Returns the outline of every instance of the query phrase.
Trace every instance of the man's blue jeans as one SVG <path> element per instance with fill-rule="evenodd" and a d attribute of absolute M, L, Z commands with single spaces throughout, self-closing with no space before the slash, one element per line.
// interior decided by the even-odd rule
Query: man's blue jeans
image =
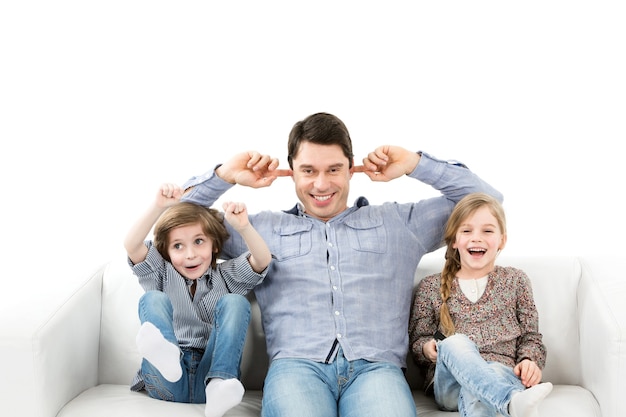
<path fill-rule="evenodd" d="M 416 410 L 412 395 L 402 370 L 393 364 L 381 362 L 371 362 L 364 360 L 347 361 L 340 349 L 334 361 L 328 364 L 302 359 L 277 359 L 272 362 L 265 381 L 262 406 L 262 417 L 282 417 L 287 416 L 310 417 L 331 417 L 335 416 L 348 417 L 416 417 Z"/>
<path fill-rule="evenodd" d="M 512 394 L 526 389 L 511 368 L 497 362 L 487 362 L 481 356 L 475 344 L 466 336 L 462 334 L 455 334 L 437 343 L 438 352 L 434 380 L 434 388 L 435 400 L 441 409 L 451 411 L 459 411 L 460 416 L 475 416 L 494 417 L 499 413 L 505 416 L 509 416 L 508 407 Z"/>
<path fill-rule="evenodd" d="M 168 381 L 146 359 L 142 361 L 141 370 L 147 392 L 151 397 L 169 401 L 189 403 L 205 403 L 205 388 L 209 379 L 216 377 L 227 379 L 240 377 L 240 367 L 244 343 L 250 317 L 250 304 L 245 297 L 235 294 L 226 294 L 220 298 L 215 309 L 215 321 L 205 350 L 191 349 L 181 349 L 181 364 L 183 372 L 181 379 L 173 383 Z M 139 304 L 139 316 L 142 324 L 147 321 L 155 325 L 167 340 L 178 346 L 173 326 L 173 307 L 167 295 L 159 291 L 148 291 L 141 298 Z"/>

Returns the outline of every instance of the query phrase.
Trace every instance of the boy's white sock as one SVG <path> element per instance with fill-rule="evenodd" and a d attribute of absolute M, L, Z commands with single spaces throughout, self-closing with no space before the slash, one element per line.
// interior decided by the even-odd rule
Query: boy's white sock
<path fill-rule="evenodd" d="M 176 382 L 182 377 L 182 370 L 180 362 L 180 348 L 167 340 L 166 340 L 158 328 L 149 322 L 144 322 L 139 331 L 136 338 L 136 343 L 140 354 L 154 366 L 155 366 L 165 379 L 171 382 Z"/>
<path fill-rule="evenodd" d="M 228 379 L 212 378 L 207 385 L 205 390 L 206 396 L 205 417 L 222 417 L 224 413 L 241 402 L 245 389 L 239 380 L 235 378 Z"/>
<path fill-rule="evenodd" d="M 549 381 L 545 383 L 541 383 L 534 386 L 523 391 L 520 391 L 512 395 L 508 408 L 511 417 L 538 417 L 538 412 L 537 408 L 539 404 L 552 390 L 553 386 Z"/>

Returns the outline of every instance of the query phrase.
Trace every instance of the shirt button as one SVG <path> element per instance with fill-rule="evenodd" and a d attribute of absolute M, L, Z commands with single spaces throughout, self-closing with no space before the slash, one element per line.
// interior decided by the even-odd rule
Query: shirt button
<path fill-rule="evenodd" d="M 340 314 L 340 312 L 339 311 L 335 311 L 334 315 L 335 314 L 337 316 L 341 315 Z"/>
<path fill-rule="evenodd" d="M 334 245 L 330 242 L 328 242 L 328 246 L 331 247 Z"/>
<path fill-rule="evenodd" d="M 334 286 L 333 284 L 332 289 L 336 291 L 337 290 L 337 286 L 335 284 Z"/>
<path fill-rule="evenodd" d="M 333 272 L 335 269 L 335 267 L 334 266 L 330 266 L 330 268 Z"/>
<path fill-rule="evenodd" d="M 342 338 L 342 337 L 341 333 L 337 333 L 337 337 L 338 339 Z"/>

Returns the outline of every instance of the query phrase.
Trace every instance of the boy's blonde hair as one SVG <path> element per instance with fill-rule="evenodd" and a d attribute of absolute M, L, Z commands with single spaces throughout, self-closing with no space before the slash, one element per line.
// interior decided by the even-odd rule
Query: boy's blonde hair
<path fill-rule="evenodd" d="M 491 196 L 483 193 L 471 193 L 466 196 L 457 203 L 450 216 L 447 222 L 444 234 L 444 240 L 447 246 L 445 257 L 445 263 L 442 271 L 440 292 L 442 300 L 442 304 L 440 310 L 440 323 L 442 328 L 442 332 L 447 336 L 451 335 L 455 333 L 455 327 L 450 314 L 447 302 L 449 298 L 452 284 L 461 266 L 460 255 L 457 249 L 453 247 L 456 240 L 456 234 L 461 224 L 478 209 L 484 206 L 488 207 L 491 213 L 496 219 L 502 235 L 506 237 L 506 219 L 504 209 L 498 200 Z"/>
<path fill-rule="evenodd" d="M 163 213 L 154 226 L 154 245 L 163 258 L 169 262 L 171 262 L 168 252 L 169 236 L 172 229 L 182 226 L 199 223 L 203 231 L 208 237 L 212 239 L 215 255 L 213 257 L 211 267 L 215 268 L 217 264 L 217 259 L 223 247 L 224 242 L 228 239 L 229 234 L 224 224 L 223 215 L 218 211 L 212 208 L 205 207 L 189 202 L 180 202 L 170 207 Z"/>

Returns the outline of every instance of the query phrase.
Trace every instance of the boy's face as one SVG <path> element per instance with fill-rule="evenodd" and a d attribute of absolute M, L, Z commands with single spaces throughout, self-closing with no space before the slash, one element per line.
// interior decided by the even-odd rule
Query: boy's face
<path fill-rule="evenodd" d="M 188 279 L 197 279 L 203 276 L 211 266 L 214 252 L 212 239 L 205 235 L 199 223 L 198 223 L 173 228 L 170 232 L 169 237 L 169 241 L 167 249 L 173 266 L 182 276 Z"/>
<path fill-rule="evenodd" d="M 325 221 L 337 215 L 346 209 L 349 191 L 349 184 L 352 174 L 348 159 L 343 153 L 340 145 L 322 145 L 303 141 L 293 161 L 293 179 L 295 183 L 297 196 L 303 205 L 307 214 Z"/>

